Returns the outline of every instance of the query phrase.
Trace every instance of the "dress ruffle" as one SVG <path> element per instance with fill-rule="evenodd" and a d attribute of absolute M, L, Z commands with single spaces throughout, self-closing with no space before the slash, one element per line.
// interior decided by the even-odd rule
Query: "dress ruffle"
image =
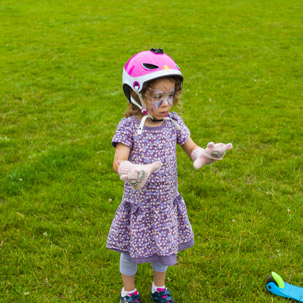
<path fill-rule="evenodd" d="M 109 234 L 107 247 L 114 250 L 129 253 L 130 257 L 137 263 L 141 263 L 152 262 L 149 260 L 162 260 L 162 262 L 169 263 L 175 262 L 178 251 L 189 247 L 193 245 L 193 232 L 188 217 L 185 202 L 180 194 L 169 204 L 165 205 L 162 203 L 156 209 L 149 205 L 145 206 L 127 202 L 121 203 L 118 210 L 120 215 L 115 217 Z M 115 239 L 121 239 L 117 242 Z"/>

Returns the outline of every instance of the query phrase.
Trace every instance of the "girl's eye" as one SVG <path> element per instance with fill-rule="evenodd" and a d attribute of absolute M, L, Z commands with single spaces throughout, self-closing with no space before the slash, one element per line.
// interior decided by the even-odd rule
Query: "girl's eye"
<path fill-rule="evenodd" d="M 157 100 L 161 100 L 162 96 L 160 95 L 154 95 L 153 94 L 152 99 Z"/>

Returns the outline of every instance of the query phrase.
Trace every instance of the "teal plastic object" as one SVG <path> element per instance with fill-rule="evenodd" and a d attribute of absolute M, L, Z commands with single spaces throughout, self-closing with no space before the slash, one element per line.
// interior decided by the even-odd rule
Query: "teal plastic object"
<path fill-rule="evenodd" d="M 303 302 L 303 288 L 289 284 L 283 281 L 283 280 L 277 273 L 273 272 L 272 271 L 272 275 L 268 276 L 265 283 L 266 285 L 266 289 L 270 292 L 276 295 L 286 298 L 294 300 L 299 302 Z"/>

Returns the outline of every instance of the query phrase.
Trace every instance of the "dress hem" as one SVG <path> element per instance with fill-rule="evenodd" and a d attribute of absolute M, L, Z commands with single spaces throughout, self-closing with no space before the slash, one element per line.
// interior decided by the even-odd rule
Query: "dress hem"
<path fill-rule="evenodd" d="M 164 265 L 169 266 L 175 265 L 177 262 L 177 254 L 173 254 L 168 256 L 162 256 L 155 254 L 155 255 L 147 257 L 139 258 L 130 258 L 133 262 L 138 264 L 142 263 L 159 262 Z M 189 241 L 178 245 L 178 252 L 191 247 L 195 244 L 193 239 Z M 127 254 L 129 255 L 128 251 L 121 250 L 114 248 L 110 247 L 106 247 L 114 251 Z"/>

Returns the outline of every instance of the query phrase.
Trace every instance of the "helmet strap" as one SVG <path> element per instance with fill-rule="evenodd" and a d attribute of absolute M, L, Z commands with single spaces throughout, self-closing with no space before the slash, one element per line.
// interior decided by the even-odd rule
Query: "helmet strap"
<path fill-rule="evenodd" d="M 150 115 L 145 115 L 141 120 L 138 130 L 138 134 L 141 135 L 144 127 L 144 124 L 146 120 L 149 116 Z"/>
<path fill-rule="evenodd" d="M 147 115 L 148 113 L 146 107 L 141 106 L 131 95 L 130 100 L 131 102 L 138 107 L 143 115 Z"/>
<path fill-rule="evenodd" d="M 140 105 L 131 95 L 130 97 L 130 101 L 135 105 L 138 107 L 139 107 L 140 110 L 143 115 L 148 115 L 148 112 L 144 101 L 142 96 L 138 90 L 137 86 L 136 88 L 135 86 L 134 90 L 137 95 L 139 98 L 142 105 Z"/>
<path fill-rule="evenodd" d="M 141 135 L 144 127 L 145 122 L 148 117 L 151 118 L 153 118 L 149 115 L 145 115 L 141 120 L 138 130 L 138 134 Z M 177 130 L 184 134 L 184 132 L 181 128 L 178 123 L 171 118 L 167 117 L 165 117 L 162 121 L 164 120 L 171 121 L 173 123 Z M 155 120 L 157 121 L 161 121 L 162 120 Z"/>

